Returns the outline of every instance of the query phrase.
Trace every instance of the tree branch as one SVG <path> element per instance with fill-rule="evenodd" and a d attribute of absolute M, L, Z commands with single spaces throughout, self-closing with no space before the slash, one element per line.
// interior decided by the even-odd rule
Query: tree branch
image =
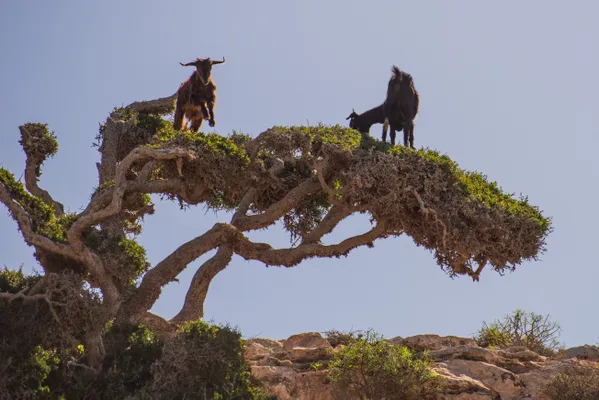
<path fill-rule="evenodd" d="M 111 204 L 101 210 L 82 214 L 71 227 L 67 233 L 68 240 L 80 252 L 83 248 L 83 244 L 80 239 L 82 233 L 87 229 L 116 214 L 121 210 L 123 197 L 128 188 L 126 174 L 133 163 L 141 159 L 150 158 L 157 160 L 166 160 L 179 158 L 183 157 L 189 159 L 194 157 L 190 151 L 175 148 L 166 150 L 154 149 L 144 146 L 139 146 L 125 157 L 117 168 L 116 180 L 112 194 Z M 146 183 L 149 188 L 150 183 Z"/>
<path fill-rule="evenodd" d="M 55 242 L 46 237 L 36 233 L 33 231 L 31 218 L 18 202 L 13 199 L 5 185 L 0 182 L 0 201 L 5 204 L 16 221 L 19 228 L 26 242 L 30 245 L 38 247 L 43 250 L 71 258 L 78 260 L 78 258 L 75 252 L 70 246 L 58 243 Z"/>
<path fill-rule="evenodd" d="M 347 207 L 341 207 L 335 204 L 327 213 L 320 224 L 319 224 L 307 235 L 302 239 L 302 244 L 306 244 L 310 243 L 319 242 L 323 236 L 333 231 L 336 226 L 344 219 L 348 216 L 351 215 L 354 210 L 351 210 Z"/>
<path fill-rule="evenodd" d="M 178 96 L 176 92 L 170 96 L 152 100 L 135 102 L 131 103 L 128 107 L 140 113 L 165 114 L 173 109 L 174 102 Z"/>
<path fill-rule="evenodd" d="M 267 265 L 278 266 L 293 267 L 305 259 L 315 257 L 337 257 L 348 254 L 351 250 L 364 245 L 372 246 L 372 242 L 376 239 L 386 237 L 385 233 L 386 229 L 384 221 L 379 221 L 375 227 L 366 233 L 346 239 L 335 245 L 324 245 L 317 243 L 302 243 L 298 247 L 289 249 L 273 249 L 270 245 L 263 243 L 256 243 L 252 242 L 243 235 L 238 236 L 236 245 L 234 247 L 235 252 L 247 260 L 259 260 Z"/>
<path fill-rule="evenodd" d="M 233 251 L 231 246 L 225 245 L 220 247 L 216 254 L 202 265 L 195 273 L 186 295 L 184 304 L 181 310 L 170 322 L 175 323 L 181 323 L 186 321 L 195 320 L 204 316 L 204 312 L 203 306 L 207 295 L 209 287 L 213 279 L 216 275 L 227 267 L 233 256 Z"/>
<path fill-rule="evenodd" d="M 189 288 L 187 292 L 184 304 L 181 311 L 170 321 L 174 323 L 180 323 L 191 320 L 195 320 L 204 316 L 204 310 L 203 305 L 208 292 L 209 286 L 216 275 L 227 267 L 231 260 L 233 255 L 233 251 L 230 244 L 225 244 L 220 247 L 215 255 L 204 263 L 195 273 Z M 231 221 L 231 225 L 236 226 L 241 219 L 245 216 L 256 194 L 256 189 L 251 188 L 241 201 L 237 210 L 233 216 Z"/>
<path fill-rule="evenodd" d="M 228 224 L 218 223 L 207 232 L 187 242 L 179 247 L 173 252 L 145 274 L 138 289 L 122 308 L 118 318 L 120 322 L 138 323 L 143 313 L 150 309 L 160 295 L 163 286 L 174 280 L 179 273 L 191 262 L 207 252 L 217 247 L 233 237 L 236 233 L 235 228 Z"/>
<path fill-rule="evenodd" d="M 264 212 L 260 214 L 249 216 L 243 216 L 238 219 L 236 225 L 240 230 L 245 231 L 265 228 L 270 225 L 298 205 L 301 200 L 305 197 L 315 193 L 321 188 L 317 178 L 313 177 L 305 181 L 287 193 L 284 198 L 273 204 Z"/>

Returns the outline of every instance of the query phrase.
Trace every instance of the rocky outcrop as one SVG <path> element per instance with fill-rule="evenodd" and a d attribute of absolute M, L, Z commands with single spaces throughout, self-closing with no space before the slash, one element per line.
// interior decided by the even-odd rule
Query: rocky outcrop
<path fill-rule="evenodd" d="M 430 367 L 443 379 L 443 391 L 437 395 L 437 400 L 548 400 L 542 393 L 544 387 L 557 373 L 570 367 L 593 368 L 599 359 L 599 351 L 591 346 L 583 346 L 561 351 L 555 359 L 549 359 L 520 346 L 502 350 L 480 348 L 473 339 L 450 336 L 444 337 L 436 335 L 419 335 L 406 338 L 392 338 L 389 342 L 402 344 L 418 352 L 426 350 L 435 363 Z M 266 388 L 280 400 L 333 400 L 333 387 L 326 380 L 326 367 L 335 348 L 318 332 L 309 332 L 291 336 L 287 340 L 253 339 L 247 340 L 245 356 L 251 367 L 252 374 L 265 384 Z M 324 369 L 316 370 L 310 366 L 318 361 Z"/>

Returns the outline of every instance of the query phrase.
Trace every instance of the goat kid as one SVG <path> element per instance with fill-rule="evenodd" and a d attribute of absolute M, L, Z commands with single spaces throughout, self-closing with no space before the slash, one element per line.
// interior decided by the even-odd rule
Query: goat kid
<path fill-rule="evenodd" d="M 401 131 L 402 127 L 404 131 L 404 145 L 408 147 L 408 141 L 411 148 L 414 148 L 414 122 L 417 117 L 419 106 L 419 95 L 414 85 L 412 75 L 400 70 L 397 66 L 393 65 L 392 70 L 392 76 L 389 80 L 386 99 L 383 104 L 384 112 L 383 137 L 385 138 L 389 124 L 391 127 L 391 143 L 395 146 L 395 130 Z"/>
<path fill-rule="evenodd" d="M 185 117 L 191 122 L 191 130 L 195 132 L 199 131 L 204 119 L 208 119 L 210 127 L 215 127 L 214 107 L 216 102 L 216 86 L 211 77 L 212 65 L 219 64 L 226 62 L 224 56 L 222 61 L 215 61 L 208 58 L 198 58 L 194 61 L 185 64 L 179 63 L 183 66 L 195 66 L 196 70 L 186 81 L 181 84 L 177 92 L 177 96 L 176 107 L 173 125 L 176 130 L 184 130 L 186 126 L 184 119 Z"/>
<path fill-rule="evenodd" d="M 372 125 L 378 123 L 384 123 L 385 117 L 384 111 L 383 104 L 366 111 L 361 114 L 357 114 L 352 107 L 352 113 L 345 120 L 350 120 L 349 125 L 350 128 L 357 130 L 363 133 L 368 133 Z"/>

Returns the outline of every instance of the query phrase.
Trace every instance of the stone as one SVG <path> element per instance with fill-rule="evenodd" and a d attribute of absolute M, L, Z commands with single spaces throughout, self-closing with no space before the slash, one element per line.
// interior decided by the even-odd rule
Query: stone
<path fill-rule="evenodd" d="M 291 336 L 286 340 L 284 341 L 282 351 L 289 351 L 296 347 L 311 348 L 331 348 L 330 343 L 318 332 L 308 332 Z"/>
<path fill-rule="evenodd" d="M 596 346 L 583 345 L 585 346 L 580 346 L 569 348 L 565 350 L 559 354 L 559 358 L 563 359 L 576 358 L 583 360 L 599 360 L 599 350 Z"/>
<path fill-rule="evenodd" d="M 436 362 L 430 367 L 443 381 L 442 389 L 435 400 L 550 400 L 542 393 L 546 386 L 558 373 L 572 367 L 590 370 L 595 368 L 593 346 L 582 346 L 561 351 L 556 360 L 544 357 L 523 347 L 514 347 L 506 349 L 488 349 L 477 346 L 472 339 L 449 336 L 426 335 L 404 338 L 395 338 L 388 341 L 406 345 L 418 352 L 428 349 L 430 357 Z M 326 381 L 327 367 L 333 354 L 341 350 L 343 346 L 334 348 L 317 332 L 301 333 L 283 341 L 276 341 L 269 339 L 252 339 L 247 341 L 245 355 L 253 375 L 264 384 L 267 390 L 281 400 L 333 400 L 335 387 Z M 310 366 L 318 361 L 323 369 L 315 370 Z M 348 400 L 359 400 L 349 394 L 341 397 Z"/>
<path fill-rule="evenodd" d="M 461 360 L 454 359 L 446 362 L 446 369 L 456 376 L 465 376 L 472 377 L 483 384 L 486 387 L 490 389 L 493 396 L 500 396 L 501 399 L 513 399 L 520 398 L 524 395 L 523 388 L 523 384 L 517 375 L 507 370 L 492 364 L 468 360 Z"/>
<path fill-rule="evenodd" d="M 468 338 L 464 338 L 453 336 L 442 336 L 430 334 L 418 335 L 406 338 L 397 337 L 389 340 L 390 343 L 403 345 L 415 351 L 434 350 L 444 349 L 450 347 L 478 347 L 474 339 Z"/>
<path fill-rule="evenodd" d="M 299 363 L 303 363 L 326 359 L 330 357 L 329 349 L 323 347 L 321 348 L 296 347 L 291 350 L 289 357 L 293 362 Z"/>

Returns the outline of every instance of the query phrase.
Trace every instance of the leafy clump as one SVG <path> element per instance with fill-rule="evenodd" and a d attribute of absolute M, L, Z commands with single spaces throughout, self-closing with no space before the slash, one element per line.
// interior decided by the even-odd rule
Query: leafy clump
<path fill-rule="evenodd" d="M 403 146 L 396 146 L 389 149 L 387 153 L 399 156 L 416 156 L 438 166 L 452 175 L 464 196 L 471 196 L 486 205 L 489 209 L 504 210 L 511 214 L 517 215 L 534 219 L 539 225 L 543 234 L 547 233 L 550 229 L 550 219 L 544 217 L 538 207 L 529 204 L 528 199 L 524 197 L 519 199 L 515 199 L 513 194 L 504 193 L 496 182 L 488 182 L 487 176 L 478 172 L 466 171 L 460 168 L 456 162 L 452 160 L 446 155 L 441 154 L 437 151 L 426 148 L 416 150 Z"/>
<path fill-rule="evenodd" d="M 82 342 L 85 331 L 98 319 L 100 302 L 96 294 L 83 289 L 80 277 L 70 273 L 25 276 L 21 271 L 12 271 L 5 268 L 0 273 L 0 292 L 13 294 L 21 293 L 27 296 L 32 288 L 37 288 L 38 293 L 47 296 L 38 298 L 16 298 L 9 302 L 0 302 L 0 363 L 1 367 L 0 380 L 0 398 L 54 398 L 49 395 L 59 390 L 68 373 L 67 364 L 76 352 L 72 344 Z"/>
<path fill-rule="evenodd" d="M 349 394 L 355 395 L 360 398 L 375 399 L 402 400 L 434 398 L 438 388 L 438 378 L 428 369 L 433 362 L 425 353 L 420 357 L 416 357 L 408 347 L 397 344 L 390 344 L 380 336 L 369 330 L 362 338 L 351 338 L 346 346 L 335 352 L 329 365 L 328 379 L 336 384 L 335 394 L 337 398 L 344 399 L 350 398 Z"/>
<path fill-rule="evenodd" d="M 569 368 L 565 371 L 557 374 L 551 382 L 546 387 L 543 392 L 552 400 L 595 400 L 599 399 L 599 369 L 592 370 L 572 367 L 574 368 Z"/>
<path fill-rule="evenodd" d="M 35 173 L 38 178 L 41 174 L 41 166 L 46 159 L 55 155 L 58 150 L 58 143 L 55 133 L 49 130 L 47 124 L 35 123 L 28 123 L 19 127 L 21 134 L 21 138 L 19 142 L 23 148 L 30 162 L 33 162 L 36 167 Z"/>
<path fill-rule="evenodd" d="M 267 395 L 255 387 L 250 374 L 249 369 L 243 356 L 244 346 L 239 332 L 226 326 L 213 326 L 201 321 L 185 323 L 180 329 L 176 338 L 165 346 L 162 357 L 152 367 L 154 381 L 150 391 L 163 398 L 174 398 L 223 399 L 238 399 L 242 400 L 259 399 L 268 399 Z"/>
<path fill-rule="evenodd" d="M 541 355 L 550 356 L 555 354 L 555 352 L 560 346 L 558 339 L 561 329 L 558 323 L 549 319 L 549 315 L 545 316 L 531 312 L 530 313 L 517 309 L 510 315 L 505 316 L 503 321 L 497 320 L 489 324 L 485 322 L 475 337 L 476 343 L 482 347 L 492 347 L 505 348 L 515 346 L 524 346 L 533 351 Z"/>
<path fill-rule="evenodd" d="M 326 338 L 332 347 L 336 347 L 340 345 L 346 346 L 353 342 L 357 339 L 359 340 L 364 338 L 364 333 L 359 331 L 355 332 L 344 332 L 337 330 L 331 330 L 325 332 Z"/>
<path fill-rule="evenodd" d="M 8 191 L 10 195 L 28 214 L 32 220 L 32 227 L 34 232 L 40 234 L 61 243 L 66 243 L 66 232 L 76 219 L 76 214 L 72 213 L 64 215 L 60 217 L 56 217 L 54 208 L 46 203 L 40 198 L 32 195 L 27 191 L 22 183 L 17 181 L 12 173 L 3 168 L 0 168 L 0 181 Z"/>
<path fill-rule="evenodd" d="M 101 231 L 94 229 L 84 234 L 84 244 L 98 254 L 103 261 L 105 266 L 111 274 L 116 283 L 123 287 L 132 286 L 137 279 L 145 272 L 149 269 L 150 265 L 146 256 L 146 250 L 134 240 L 125 238 L 107 231 Z"/>

